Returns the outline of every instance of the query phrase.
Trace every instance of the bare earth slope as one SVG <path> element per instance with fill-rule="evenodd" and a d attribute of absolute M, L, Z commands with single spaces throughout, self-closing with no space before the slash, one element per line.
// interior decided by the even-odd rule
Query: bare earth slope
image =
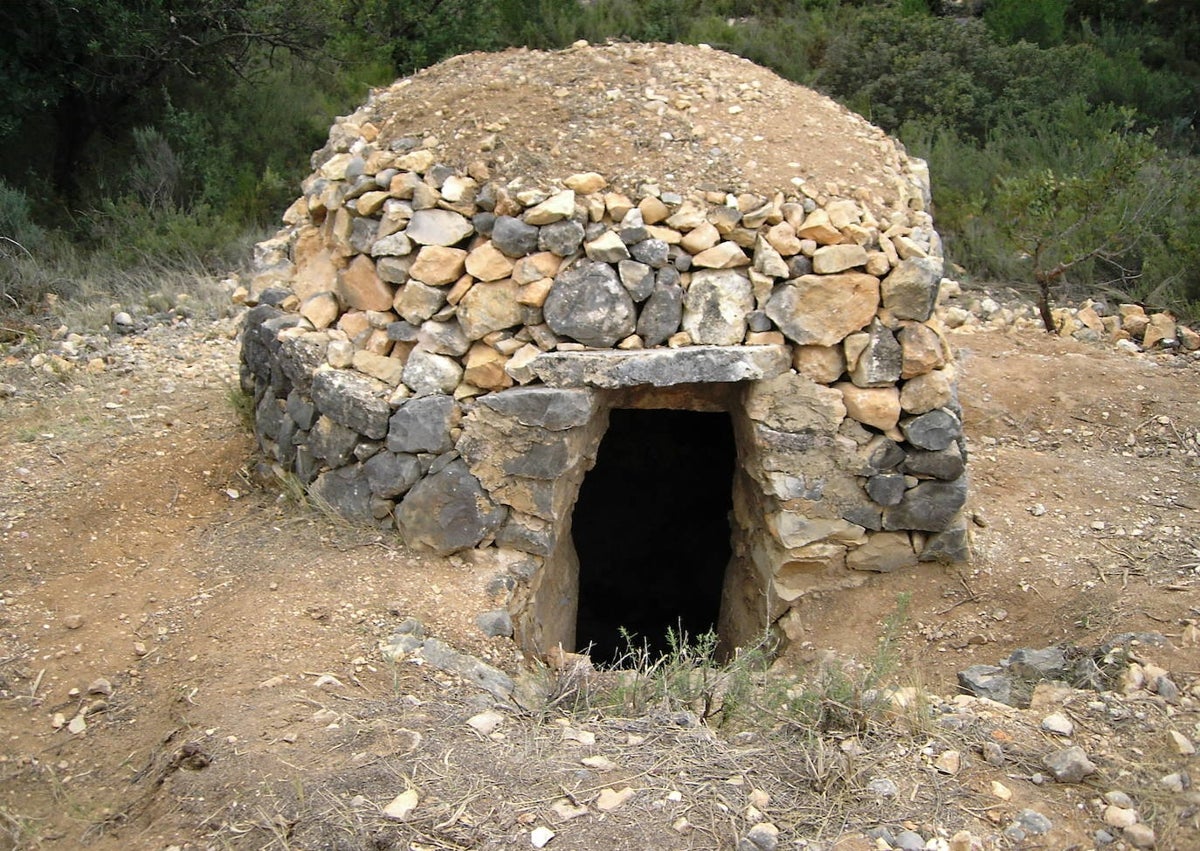
<path fill-rule="evenodd" d="M 447 643 L 516 672 L 515 651 L 500 640 L 487 645 L 452 602 L 482 582 L 462 561 L 415 557 L 391 540 L 343 525 L 247 484 L 250 443 L 227 396 L 234 382 L 235 342 L 213 328 L 176 327 L 132 337 L 107 373 L 60 384 L 10 357 L 0 375 L 19 392 L 0 404 L 0 844 L 16 847 L 338 847 L 528 847 L 530 830 L 548 825 L 556 848 L 731 848 L 762 812 L 787 847 L 806 839 L 810 848 L 876 825 L 910 826 L 927 838 L 964 829 L 990 847 L 1023 809 L 1037 809 L 1054 827 L 1029 847 L 1089 847 L 1102 822 L 1101 793 L 1125 790 L 1157 832 L 1159 848 L 1192 848 L 1199 837 L 1193 792 L 1167 790 L 1159 778 L 1196 767 L 1168 735 L 1172 730 L 1196 741 L 1197 650 L 1187 646 L 1200 582 L 1199 384 L 1196 360 L 1128 355 L 1036 335 L 956 334 L 965 361 L 962 391 L 973 458 L 977 564 L 960 572 L 932 564 L 812 601 L 809 624 L 813 663 L 870 658 L 900 593 L 911 593 L 895 682 L 950 696 L 959 668 L 1062 642 L 1088 647 L 1123 632 L 1162 632 L 1170 644 L 1138 651 L 1170 672 L 1184 696 L 1174 706 L 1147 692 L 1115 705 L 1082 691 L 1060 697 L 1099 773 L 1080 785 L 1029 782 L 1060 740 L 1035 728 L 1046 711 L 972 708 L 970 726 L 881 727 L 821 738 L 770 719 L 746 734 L 660 713 L 524 713 L 502 706 L 500 727 L 485 737 L 464 723 L 494 700 L 428 665 L 384 663 L 375 645 L 411 616 Z M 379 809 L 410 787 L 421 801 L 408 821 L 387 820 Z M 634 796 L 610 812 L 600 810 L 601 791 L 630 787 Z M 963 755 L 959 774 L 940 774 L 931 764 L 946 749 Z M 1005 763 L 991 766 L 980 749 L 989 737 L 1005 744 Z M 899 785 L 899 798 L 879 798 L 867 789 L 880 776 Z M 1010 801 L 995 796 L 994 780 L 1010 791 Z"/>

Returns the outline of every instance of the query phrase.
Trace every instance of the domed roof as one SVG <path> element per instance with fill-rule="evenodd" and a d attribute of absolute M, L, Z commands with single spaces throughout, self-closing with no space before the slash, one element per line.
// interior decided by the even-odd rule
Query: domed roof
<path fill-rule="evenodd" d="M 752 193 L 797 192 L 822 201 L 828 197 L 854 198 L 877 214 L 889 208 L 924 208 L 928 193 L 925 163 L 907 157 L 902 147 L 878 128 L 833 101 L 739 57 L 705 46 L 624 43 L 593 46 L 582 43 L 557 53 L 520 49 L 458 56 L 373 92 L 365 106 L 335 125 L 328 145 L 314 156 L 314 167 L 355 146 L 397 151 L 420 147 L 435 152 L 437 162 L 461 171 L 485 169 L 491 180 L 552 179 L 579 172 L 599 172 L 615 187 L 631 193 L 644 184 L 681 192 L 693 189 Z"/>

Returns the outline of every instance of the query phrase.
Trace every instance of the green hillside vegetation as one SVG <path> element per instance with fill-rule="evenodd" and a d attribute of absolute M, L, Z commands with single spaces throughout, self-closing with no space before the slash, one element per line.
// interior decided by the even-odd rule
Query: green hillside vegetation
<path fill-rule="evenodd" d="M 70 4 L 11 0 L 0 7 L 0 259 L 0 299 L 9 308 L 31 309 L 52 292 L 64 300 L 144 275 L 146 268 L 218 273 L 245 261 L 249 243 L 271 228 L 294 195 L 334 115 L 349 112 L 369 89 L 459 52 L 516 45 L 555 49 L 578 39 L 702 42 L 745 56 L 788 78 L 829 94 L 903 140 L 911 152 L 931 161 L 936 219 L 959 278 L 1040 286 L 1057 299 L 1092 297 L 1138 301 L 1200 319 L 1200 7 L 1192 0 L 845 0 L 533 0 L 196 0 L 181 11 L 160 0 L 77 0 Z"/>

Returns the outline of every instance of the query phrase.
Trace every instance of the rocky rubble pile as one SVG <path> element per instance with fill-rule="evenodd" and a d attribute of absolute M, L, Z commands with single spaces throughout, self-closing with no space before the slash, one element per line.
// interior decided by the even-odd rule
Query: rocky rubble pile
<path fill-rule="evenodd" d="M 1068 847 L 1067 838 L 1086 839 L 1092 848 L 1177 848 L 1200 804 L 1191 776 L 1200 728 L 1200 684 L 1154 666 L 1149 657 L 1169 640 L 1159 633 L 1119 634 L 1098 648 L 1055 647 L 1017 650 L 1003 666 L 1008 685 L 1003 693 L 979 687 L 979 670 L 963 671 L 965 693 L 947 699 L 909 687 L 868 690 L 853 702 L 871 719 L 857 734 L 842 734 L 828 761 L 853 774 L 860 819 L 869 825 L 824 839 L 799 838 L 794 846 L 819 851 L 965 851 L 1005 847 Z M 401 664 L 415 658 L 488 691 L 501 702 L 465 722 L 486 736 L 512 722 L 504 712 L 530 698 L 532 680 L 525 674 L 514 681 L 484 663 L 450 652 L 438 641 L 425 637 L 419 624 L 409 622 L 381 646 L 385 656 Z M 704 796 L 715 788 L 742 791 L 722 800 L 723 812 L 740 821 L 738 848 L 753 851 L 781 847 L 794 838 L 793 784 L 772 794 L 754 783 L 763 777 L 754 772 L 714 784 L 695 784 L 667 801 L 700 811 Z M 639 722 L 593 719 L 569 738 L 597 749 L 581 765 L 603 771 L 616 770 L 630 755 L 611 745 Z M 659 789 L 624 787 L 624 797 L 614 806 L 647 807 L 644 819 L 661 821 L 685 836 L 696 829 L 691 820 L 652 799 Z M 557 826 L 609 812 L 603 793 L 598 799 L 557 801 L 545 818 Z M 695 712 L 683 710 L 640 719 L 658 730 L 715 738 Z M 736 733 L 731 745 L 765 762 L 788 746 L 772 740 L 778 730 Z M 1186 648 L 1200 644 L 1200 629 L 1190 623 L 1176 640 Z M 584 664 L 584 681 L 597 675 L 585 658 L 565 654 L 563 664 Z M 921 795 L 926 808 L 920 818 L 900 816 Z M 719 712 L 719 702 L 696 701 L 696 712 Z"/>
<path fill-rule="evenodd" d="M 1200 351 L 1200 333 L 1181 322 L 1169 311 L 1149 312 L 1142 305 L 1123 303 L 1114 308 L 1105 301 L 1087 299 L 1079 305 L 1052 309 L 1057 335 L 1085 342 L 1105 342 L 1131 353 L 1149 352 L 1193 355 Z M 938 313 L 947 328 L 970 330 L 975 328 L 996 329 L 1045 330 L 1034 304 L 1026 297 L 1009 288 L 1001 292 L 971 291 L 964 293 L 957 283 L 947 279 L 942 294 L 945 300 Z"/>
<path fill-rule="evenodd" d="M 1039 770 L 1021 778 L 1039 786 L 1049 782 L 1096 785 L 1098 777 L 1108 790 L 1091 802 L 1098 824 L 1092 838 L 1098 848 L 1123 840 L 1131 848 L 1157 848 L 1157 835 L 1134 799 L 1143 797 L 1152 811 L 1160 808 L 1163 798 L 1175 798 L 1163 811 L 1194 815 L 1200 805 L 1200 798 L 1193 789 L 1189 769 L 1196 755 L 1195 737 L 1200 733 L 1200 685 L 1193 682 L 1180 686 L 1173 674 L 1151 662 L 1152 648 L 1167 645 L 1167 637 L 1157 633 L 1122 634 L 1093 649 L 1064 646 L 1017 650 L 999 666 L 976 665 L 959 672 L 960 687 L 974 698 L 963 696 L 955 700 L 964 705 L 976 699 L 984 714 L 1023 717 L 1005 706 L 1025 707 L 1052 744 L 1060 745 L 1042 753 Z M 982 744 L 982 759 L 1000 767 L 1006 763 L 1005 737 Z M 1200 628 L 1190 622 L 1178 638 L 1183 647 L 1200 646 Z M 1114 745 L 1123 736 L 1132 735 L 1142 747 L 1128 751 Z M 1009 829 L 1004 832 L 1009 839 L 1024 839 Z"/>
<path fill-rule="evenodd" d="M 22 332 L 23 320 L 8 335 L 11 339 L 0 338 L 6 364 L 26 363 L 40 379 L 66 381 L 81 375 L 92 376 L 127 366 L 128 342 L 148 332 L 154 334 L 164 328 L 204 327 L 211 321 L 219 334 L 230 336 L 235 333 L 240 313 L 228 300 L 234 289 L 233 279 L 217 282 L 213 280 L 197 280 L 198 299 L 186 291 L 173 295 L 162 291 L 146 294 L 137 305 L 110 304 L 99 319 L 99 328 L 77 315 L 51 293 L 41 307 L 43 315 Z M 0 399 L 20 393 L 16 384 L 0 384 Z M 221 309 L 213 310 L 214 302 Z"/>

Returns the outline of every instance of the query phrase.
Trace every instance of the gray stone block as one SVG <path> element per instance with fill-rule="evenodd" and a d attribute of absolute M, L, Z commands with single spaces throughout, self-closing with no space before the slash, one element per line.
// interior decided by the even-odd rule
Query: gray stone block
<path fill-rule="evenodd" d="M 390 451 L 400 453 L 443 453 L 452 448 L 450 429 L 458 422 L 460 415 L 459 409 L 452 397 L 444 395 L 431 395 L 411 399 L 402 404 L 391 417 L 387 432 L 387 446 Z"/>
<path fill-rule="evenodd" d="M 538 250 L 539 229 L 511 216 L 499 216 L 494 220 L 491 237 L 493 242 L 498 249 L 509 257 L 518 258 L 534 253 Z"/>
<path fill-rule="evenodd" d="M 746 332 L 747 316 L 754 307 L 752 288 L 749 279 L 735 270 L 706 270 L 695 272 L 684 298 L 682 326 L 697 344 L 718 345 L 736 345 L 742 342 Z"/>
<path fill-rule="evenodd" d="M 292 386 L 305 393 L 309 392 L 314 370 L 325 362 L 327 340 L 315 333 L 292 337 L 286 337 L 280 341 L 277 353 L 279 369 L 286 375 Z"/>
<path fill-rule="evenodd" d="M 926 481 L 907 491 L 899 504 L 884 509 L 884 528 L 888 530 L 911 530 L 941 532 L 948 528 L 965 503 L 967 495 L 967 482 L 965 476 L 953 482 Z"/>
<path fill-rule="evenodd" d="M 571 467 L 574 459 L 566 443 L 560 438 L 556 439 L 547 433 L 545 442 L 537 443 L 518 456 L 507 460 L 503 466 L 503 470 L 507 475 L 546 480 L 553 480 Z"/>
<path fill-rule="evenodd" d="M 553 524 L 542 519 L 510 510 L 505 522 L 496 533 L 495 538 L 497 546 L 510 548 L 533 555 L 548 556 L 553 552 L 556 541 Z"/>
<path fill-rule="evenodd" d="M 441 556 L 474 547 L 499 528 L 505 517 L 505 510 L 493 504 L 479 482 L 469 471 L 462 459 L 456 459 L 436 474 L 428 476 L 411 489 L 396 509 L 397 524 L 405 540 L 411 544 L 425 546 Z"/>
<path fill-rule="evenodd" d="M 618 351 L 558 352 L 539 355 L 529 364 L 535 375 L 548 385 L 555 387 L 593 387 L 609 389 L 641 385 L 668 386 L 685 383 L 736 382 L 774 377 L 788 370 L 792 361 L 787 346 L 693 346 L 676 349 L 653 349 L 637 351 Z"/>
<path fill-rule="evenodd" d="M 393 499 L 407 493 L 423 475 L 420 461 L 413 455 L 384 451 L 376 454 L 365 462 L 364 469 L 372 492 L 375 496 L 386 499 Z"/>
<path fill-rule="evenodd" d="M 348 463 L 353 456 L 354 448 L 360 438 L 357 432 L 338 423 L 328 416 L 322 415 L 309 433 L 307 441 L 307 446 L 312 455 L 323 460 L 329 467 L 339 467 Z"/>
<path fill-rule="evenodd" d="M 537 246 L 539 250 L 553 253 L 561 257 L 566 257 L 579 250 L 584 238 L 584 226 L 577 221 L 566 219 L 541 227 L 537 239 Z"/>
<path fill-rule="evenodd" d="M 310 494 L 342 516 L 352 521 L 368 523 L 373 520 L 371 501 L 372 494 L 367 478 L 359 464 L 339 468 L 321 473 L 310 487 Z"/>
<path fill-rule="evenodd" d="M 938 409 L 922 415 L 900 421 L 900 428 L 908 442 L 920 449 L 935 451 L 944 450 L 963 433 L 960 420 L 952 413 L 944 409 Z"/>
<path fill-rule="evenodd" d="M 515 419 L 523 425 L 542 428 L 552 431 L 559 431 L 584 425 L 594 416 L 597 407 L 595 394 L 587 390 L 544 387 L 528 387 L 507 390 L 486 395 L 480 398 L 479 402 L 493 411 Z"/>
<path fill-rule="evenodd" d="M 904 472 L 920 476 L 930 476 L 945 481 L 952 481 L 960 477 L 965 469 L 965 461 L 956 441 L 943 450 L 933 451 L 916 449 L 908 451 L 902 466 Z"/>
<path fill-rule="evenodd" d="M 920 554 L 918 560 L 922 562 L 933 562 L 945 564 L 955 564 L 966 563 L 971 560 L 970 541 L 966 522 L 960 518 L 948 529 L 930 536 Z"/>
<path fill-rule="evenodd" d="M 630 255 L 637 261 L 645 264 L 653 268 L 658 269 L 666 267 L 669 261 L 669 246 L 664 240 L 649 238 L 638 242 L 630 246 Z"/>
<path fill-rule="evenodd" d="M 659 346 L 678 331 L 682 320 L 684 291 L 677 283 L 664 284 L 661 279 L 655 286 L 643 307 L 636 326 L 637 333 L 642 337 L 644 345 L 648 347 Z"/>
<path fill-rule="evenodd" d="M 985 665 L 975 665 L 957 673 L 960 688 L 966 693 L 996 701 L 1003 704 L 1012 705 L 1012 682 L 1000 667 Z"/>
<path fill-rule="evenodd" d="M 287 413 L 300 429 L 305 430 L 311 429 L 317 420 L 318 412 L 314 404 L 294 389 L 287 397 L 286 405 Z"/>
<path fill-rule="evenodd" d="M 623 260 L 618 263 L 618 274 L 621 282 L 635 302 L 645 301 L 651 294 L 655 285 L 655 274 L 651 267 L 646 264 L 632 260 Z"/>
<path fill-rule="evenodd" d="M 476 617 L 476 625 L 487 635 L 493 637 L 511 637 L 514 629 L 511 616 L 507 610 L 499 609 L 482 613 Z"/>
<path fill-rule="evenodd" d="M 902 474 L 894 473 L 884 473 L 868 478 L 866 489 L 872 500 L 880 505 L 887 506 L 893 506 L 899 504 L 903 498 L 906 490 L 905 478 Z"/>
<path fill-rule="evenodd" d="M 274 440 L 278 440 L 283 422 L 286 414 L 278 399 L 272 394 L 268 392 L 262 398 L 255 410 L 255 419 L 256 431 L 260 440 L 265 437 Z"/>
<path fill-rule="evenodd" d="M 455 673 L 467 681 L 503 700 L 510 700 L 515 685 L 512 679 L 503 672 L 471 656 L 459 653 L 435 638 L 426 638 L 421 649 L 421 653 L 426 662 L 436 668 Z"/>
<path fill-rule="evenodd" d="M 557 276 L 543 306 L 545 320 L 555 334 L 571 338 L 585 345 L 600 348 L 610 347 L 636 330 L 636 309 L 633 301 L 609 265 L 593 262 L 574 267 Z"/>
<path fill-rule="evenodd" d="M 373 439 L 380 439 L 387 433 L 389 417 L 391 410 L 386 399 L 389 389 L 383 382 L 352 370 L 323 369 L 316 372 L 312 378 L 312 398 L 319 410 L 337 422 Z"/>
<path fill-rule="evenodd" d="M 876 319 L 872 323 L 868 331 L 868 340 L 866 348 L 849 370 L 851 380 L 857 386 L 866 388 L 892 386 L 899 380 L 901 371 L 901 348 L 893 333 Z"/>
<path fill-rule="evenodd" d="M 931 316 L 936 303 L 943 270 L 943 260 L 934 257 L 922 258 L 917 257 L 901 261 L 881 283 L 882 305 L 896 318 L 923 322 Z"/>

